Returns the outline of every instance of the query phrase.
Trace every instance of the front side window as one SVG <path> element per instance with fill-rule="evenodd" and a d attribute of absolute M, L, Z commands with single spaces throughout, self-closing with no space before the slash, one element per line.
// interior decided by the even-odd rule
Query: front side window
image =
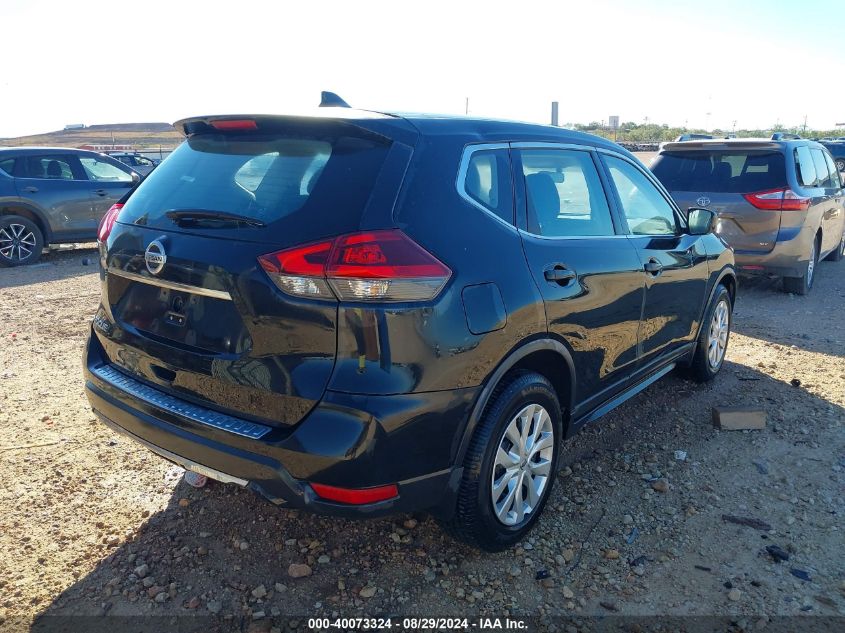
<path fill-rule="evenodd" d="M 467 165 L 463 186 L 464 191 L 474 202 L 490 211 L 509 224 L 513 224 L 513 197 L 510 164 L 509 156 L 507 150 L 500 149 L 474 151 Z"/>
<path fill-rule="evenodd" d="M 830 175 L 831 187 L 836 188 L 841 188 L 841 181 L 839 172 L 836 166 L 834 161 L 828 152 L 823 152 L 825 160 L 828 166 L 828 170 Z"/>
<path fill-rule="evenodd" d="M 135 163 L 136 165 L 143 166 L 152 166 L 153 162 L 149 159 L 144 157 L 139 156 L 135 156 L 137 157 L 134 157 Z"/>
<path fill-rule="evenodd" d="M 28 156 L 24 159 L 25 165 L 24 169 L 25 177 L 37 179 L 64 180 L 70 180 L 74 179 L 73 171 L 71 165 L 73 160 L 71 157 L 60 155 L 49 155 L 47 156 Z"/>
<path fill-rule="evenodd" d="M 796 163 L 798 170 L 798 177 L 801 185 L 807 187 L 815 187 L 818 180 L 815 165 L 808 146 L 801 146 L 795 149 Z"/>
<path fill-rule="evenodd" d="M 82 166 L 89 180 L 104 182 L 132 182 L 132 176 L 111 163 L 92 157 L 85 156 L 80 158 Z"/>
<path fill-rule="evenodd" d="M 14 176 L 15 158 L 8 158 L 0 160 L 0 171 L 4 172 L 7 176 Z"/>
<path fill-rule="evenodd" d="M 657 188 L 642 171 L 627 161 L 607 155 L 605 161 L 618 194 L 624 215 L 632 235 L 673 235 L 677 233 L 677 226 L 673 208 Z"/>
<path fill-rule="evenodd" d="M 831 181 L 829 172 L 824 157 L 822 150 L 813 147 L 810 151 L 811 153 L 818 177 L 817 187 L 830 188 L 833 186 Z"/>
<path fill-rule="evenodd" d="M 525 183 L 527 207 L 526 220 L 528 233 L 549 237 L 574 237 L 609 236 L 615 234 L 607 200 L 593 159 L 589 152 L 574 150 L 538 149 L 521 151 L 520 155 Z"/>

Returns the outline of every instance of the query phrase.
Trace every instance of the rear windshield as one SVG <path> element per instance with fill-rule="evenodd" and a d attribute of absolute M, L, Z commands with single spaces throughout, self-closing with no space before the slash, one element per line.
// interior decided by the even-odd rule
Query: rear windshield
<path fill-rule="evenodd" d="M 651 167 L 653 172 L 669 191 L 711 192 L 718 193 L 747 193 L 773 189 L 786 186 L 785 160 L 781 153 L 773 152 L 734 151 L 719 152 L 699 151 L 669 152 L 659 155 Z"/>
<path fill-rule="evenodd" d="M 213 133 L 194 136 L 186 141 L 146 178 L 128 200 L 119 217 L 120 222 L 177 230 L 176 223 L 165 215 L 169 211 L 219 211 L 261 221 L 268 226 L 265 230 L 243 225 L 248 232 L 272 230 L 274 223 L 283 222 L 287 233 L 331 217 L 334 230 L 344 231 L 357 226 L 385 158 L 390 143 L 379 138 L 333 135 L 302 136 L 245 134 L 239 135 Z M 215 228 L 214 223 L 191 224 L 191 230 Z"/>

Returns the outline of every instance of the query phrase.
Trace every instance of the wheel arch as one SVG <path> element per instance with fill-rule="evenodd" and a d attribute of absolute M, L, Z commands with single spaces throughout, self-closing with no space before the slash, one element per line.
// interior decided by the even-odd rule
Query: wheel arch
<path fill-rule="evenodd" d="M 720 285 L 724 285 L 727 289 L 731 300 L 731 311 L 735 306 L 738 289 L 738 279 L 737 274 L 733 266 L 729 264 L 722 268 L 716 276 L 715 281 L 712 285 L 708 294 L 707 299 L 703 306 L 701 314 L 699 318 L 699 324 L 694 341 L 697 343 L 701 330 L 704 325 L 704 317 L 712 302 L 717 289 Z M 691 360 L 695 352 L 695 346 L 687 357 Z"/>
<path fill-rule="evenodd" d="M 497 387 L 508 374 L 515 370 L 528 370 L 541 374 L 549 380 L 556 391 L 563 415 L 564 437 L 570 422 L 570 415 L 575 395 L 575 385 L 576 375 L 571 354 L 562 342 L 549 338 L 543 338 L 530 341 L 512 350 L 499 364 L 486 380 L 467 421 L 455 453 L 453 462 L 457 467 L 462 464 L 472 436 Z"/>
<path fill-rule="evenodd" d="M 45 215 L 37 208 L 29 204 L 18 201 L 0 201 L 0 216 L 17 215 L 29 219 L 37 225 L 42 234 L 45 246 L 49 244 L 52 240 L 52 231 Z"/>

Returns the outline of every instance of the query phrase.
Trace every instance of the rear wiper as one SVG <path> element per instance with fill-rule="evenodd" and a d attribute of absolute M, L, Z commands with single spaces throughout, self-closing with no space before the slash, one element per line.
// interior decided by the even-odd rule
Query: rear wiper
<path fill-rule="evenodd" d="M 263 227 L 267 225 L 260 220 L 249 217 L 222 211 L 201 209 L 175 209 L 166 212 L 165 215 L 176 223 L 207 220 L 224 222 L 241 223 L 255 227 Z"/>

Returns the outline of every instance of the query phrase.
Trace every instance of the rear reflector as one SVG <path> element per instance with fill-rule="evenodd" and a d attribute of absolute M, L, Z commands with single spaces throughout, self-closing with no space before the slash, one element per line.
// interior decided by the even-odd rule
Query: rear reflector
<path fill-rule="evenodd" d="M 789 210 L 806 211 L 809 207 L 811 199 L 802 197 L 797 194 L 789 188 L 778 188 L 780 189 L 769 190 L 753 193 L 743 194 L 743 197 L 757 209 L 785 211 Z"/>
<path fill-rule="evenodd" d="M 119 213 L 124 205 L 119 203 L 118 203 L 111 206 L 101 220 L 97 232 L 97 240 L 100 242 L 105 242 L 110 234 Z"/>
<path fill-rule="evenodd" d="M 322 499 L 355 505 L 359 505 L 373 503 L 398 497 L 398 486 L 394 484 L 370 488 L 358 489 L 348 489 L 325 485 L 323 484 L 311 483 L 311 486 L 315 493 Z"/>
<path fill-rule="evenodd" d="M 331 299 L 337 298 L 343 301 L 379 301 L 402 302 L 431 300 L 437 295 L 451 276 L 451 270 L 399 230 L 380 230 L 340 236 L 334 239 L 281 251 L 259 257 L 259 263 L 281 290 L 296 296 Z"/>
<path fill-rule="evenodd" d="M 234 130 L 257 129 L 257 124 L 255 120 L 249 120 L 246 119 L 242 120 L 218 120 L 210 121 L 210 125 L 217 130 Z"/>

